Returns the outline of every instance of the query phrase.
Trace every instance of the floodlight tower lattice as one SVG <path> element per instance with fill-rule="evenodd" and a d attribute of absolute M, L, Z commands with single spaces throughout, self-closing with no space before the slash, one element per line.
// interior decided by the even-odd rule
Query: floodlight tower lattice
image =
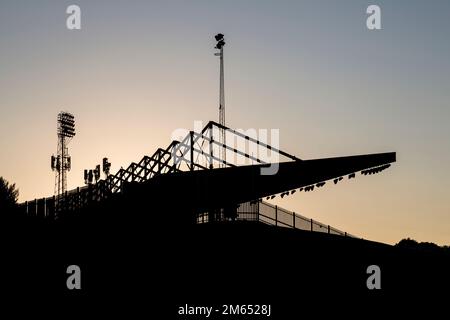
<path fill-rule="evenodd" d="M 58 141 L 57 156 L 51 155 L 51 167 L 54 172 L 55 170 L 55 188 L 54 193 L 58 200 L 67 190 L 67 171 L 70 171 L 71 167 L 71 158 L 69 154 L 67 146 L 72 138 L 75 136 L 75 120 L 73 115 L 67 112 L 60 112 L 57 117 L 57 131 Z"/>

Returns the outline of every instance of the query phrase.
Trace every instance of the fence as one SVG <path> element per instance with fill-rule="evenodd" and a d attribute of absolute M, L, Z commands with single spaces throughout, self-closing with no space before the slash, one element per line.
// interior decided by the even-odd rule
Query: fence
<path fill-rule="evenodd" d="M 332 234 L 344 236 L 354 237 L 353 235 L 322 223 L 277 206 L 260 200 L 261 201 L 253 201 L 240 204 L 237 210 L 237 220 L 244 221 L 256 221 L 271 225 L 302 230 Z M 197 223 L 204 223 L 208 222 L 208 213 L 203 213 L 198 216 Z M 221 219 L 222 221 L 228 219 Z"/>
<path fill-rule="evenodd" d="M 60 212 L 75 212 L 87 206 L 95 201 L 99 201 L 104 198 L 105 198 L 108 191 L 105 187 L 104 181 L 100 181 L 96 186 L 91 185 L 84 187 L 78 188 L 65 192 L 64 195 L 45 198 L 35 199 L 31 201 L 27 201 L 19 204 L 18 207 L 21 213 L 28 216 L 33 216 L 41 218 L 54 218 Z"/>

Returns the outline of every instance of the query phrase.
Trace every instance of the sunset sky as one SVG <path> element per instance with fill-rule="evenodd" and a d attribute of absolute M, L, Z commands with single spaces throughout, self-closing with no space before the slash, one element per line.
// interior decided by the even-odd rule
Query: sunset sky
<path fill-rule="evenodd" d="M 113 172 L 169 144 L 172 132 L 178 128 L 192 128 L 195 121 L 218 120 L 218 58 L 214 56 L 214 33 L 225 33 L 225 75 L 227 126 L 235 128 L 280 129 L 280 148 L 303 159 L 397 151 L 397 163 L 379 175 L 361 177 L 309 193 L 299 193 L 275 202 L 288 209 L 364 238 L 393 244 L 406 237 L 450 246 L 450 41 L 450 1 L 192 1 L 1 1 L 0 8 L 0 175 L 19 187 L 21 201 L 53 195 L 55 178 L 50 166 L 50 155 L 57 153 L 56 116 L 61 109 L 73 113 L 76 119 L 76 135 L 69 146 L 73 166 L 68 176 L 68 189 L 83 185 L 83 169 L 95 167 L 105 155 L 111 160 Z M 372 3 L 381 7 L 382 30 L 369 31 L 366 26 L 366 9 Z M 81 30 L 68 30 L 66 8 L 73 3 L 81 7 Z"/>

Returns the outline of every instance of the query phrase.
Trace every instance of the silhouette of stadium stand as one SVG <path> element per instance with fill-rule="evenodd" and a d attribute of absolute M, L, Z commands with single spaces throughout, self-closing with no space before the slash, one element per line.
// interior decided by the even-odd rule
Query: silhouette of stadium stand
<path fill-rule="evenodd" d="M 93 210 L 101 211 L 106 208 L 111 211 L 111 202 L 117 212 L 121 207 L 125 211 L 133 210 L 154 215 L 153 219 L 181 225 L 210 222 L 222 222 L 240 220 L 259 222 L 278 226 L 343 235 L 347 233 L 263 201 L 271 199 L 278 195 L 282 197 L 298 192 L 308 192 L 324 186 L 328 180 L 336 185 L 346 176 L 351 180 L 360 170 L 363 175 L 377 173 L 389 167 L 391 163 L 397 161 L 395 152 L 311 160 L 302 160 L 240 131 L 231 129 L 211 121 L 199 132 L 190 131 L 181 141 L 172 141 L 166 149 L 159 148 L 152 156 L 145 156 L 137 163 L 132 163 L 125 169 L 120 169 L 116 174 L 108 176 L 105 180 L 69 191 L 62 196 L 28 201 L 19 205 L 24 214 L 42 217 L 63 219 L 67 217 L 79 216 Z M 272 159 L 286 160 L 276 162 L 276 173 L 267 175 L 262 172 L 274 166 L 262 156 L 270 153 Z M 227 140 L 224 144 L 215 138 L 220 136 L 220 130 L 226 130 Z M 161 212 L 157 218 L 153 212 Z"/>
<path fill-rule="evenodd" d="M 203 130 L 188 133 L 179 141 L 173 141 L 166 149 L 160 149 L 97 183 L 71 190 L 59 198 L 38 199 L 21 204 L 21 210 L 29 216 L 6 227 L 4 244 L 13 239 L 17 244 L 5 253 L 2 288 L 8 292 L 35 292 L 38 297 L 44 292 L 71 298 L 78 296 L 94 300 L 121 301 L 130 300 L 133 311 L 138 303 L 140 310 L 161 312 L 168 318 L 176 318 L 176 307 L 184 304 L 273 303 L 274 319 L 291 319 L 293 315 L 301 315 L 304 309 L 313 309 L 322 314 L 325 303 L 338 301 L 351 308 L 358 302 L 366 300 L 371 307 L 394 301 L 398 295 L 429 295 L 450 286 L 449 256 L 404 248 L 356 238 L 334 228 L 266 202 L 276 197 L 282 198 L 301 192 L 310 192 L 330 184 L 338 184 L 361 175 L 371 175 L 387 169 L 396 159 L 396 153 L 386 153 L 308 160 L 302 160 L 241 132 L 223 128 L 238 140 L 227 138 L 225 146 L 217 140 L 221 126 L 210 121 Z M 82 289 L 78 292 L 67 290 L 65 269 L 72 264 L 78 264 L 82 271 Z M 367 288 L 367 267 L 375 264 L 381 267 L 381 294 Z M 261 169 L 269 169 L 271 164 L 250 146 L 278 154 L 278 170 L 272 175 L 263 175 Z M 243 141 L 249 145 L 247 149 L 236 147 Z M 233 161 L 235 154 L 246 161 Z M 229 151 L 225 159 L 221 148 Z"/>

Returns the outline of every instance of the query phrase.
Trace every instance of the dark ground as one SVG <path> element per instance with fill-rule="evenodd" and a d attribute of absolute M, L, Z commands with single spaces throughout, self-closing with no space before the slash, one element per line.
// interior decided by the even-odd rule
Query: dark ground
<path fill-rule="evenodd" d="M 253 222 L 235 222 L 198 225 L 187 227 L 170 225 L 166 222 L 137 218 L 126 222 L 114 218 L 100 222 L 78 220 L 54 222 L 27 219 L 1 225 L 2 269 L 2 296 L 15 302 L 39 301 L 68 303 L 81 308 L 87 305 L 104 306 L 109 312 L 122 307 L 149 315 L 161 314 L 160 319 L 202 319 L 202 317 L 177 317 L 178 307 L 186 304 L 220 306 L 224 304 L 272 304 L 272 318 L 290 319 L 295 316 L 355 311 L 357 307 L 372 311 L 394 306 L 407 306 L 410 301 L 431 301 L 436 297 L 444 298 L 450 287 L 450 257 L 447 253 L 402 248 L 359 239 L 275 227 Z M 73 264 L 81 267 L 81 290 L 68 290 L 66 286 L 66 267 Z M 368 266 L 374 264 L 381 268 L 381 290 L 368 290 L 366 284 Z M 223 319 L 253 319 L 256 317 L 228 317 Z"/>

